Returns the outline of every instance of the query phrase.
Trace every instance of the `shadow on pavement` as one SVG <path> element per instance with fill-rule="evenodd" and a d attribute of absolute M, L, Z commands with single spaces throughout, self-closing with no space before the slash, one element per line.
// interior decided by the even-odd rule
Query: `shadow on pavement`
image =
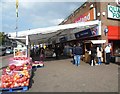
<path fill-rule="evenodd" d="M 38 69 L 34 68 L 33 68 L 31 72 L 31 76 L 29 86 L 29 88 L 31 88 L 33 83 L 34 83 L 33 77 L 35 76 L 35 71 Z"/>
<path fill-rule="evenodd" d="M 120 66 L 120 62 L 111 62 L 112 64 L 116 64 Z"/>
<path fill-rule="evenodd" d="M 73 57 L 64 56 L 60 56 L 56 59 L 55 57 L 45 57 L 43 61 L 49 61 L 60 60 L 72 58 Z M 40 61 L 40 57 L 39 56 L 35 56 L 31 58 L 33 59 L 31 60 L 36 61 Z"/>

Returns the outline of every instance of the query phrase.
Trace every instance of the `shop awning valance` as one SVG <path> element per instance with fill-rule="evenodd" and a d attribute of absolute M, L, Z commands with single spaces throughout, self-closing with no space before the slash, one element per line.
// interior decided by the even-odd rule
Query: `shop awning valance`
<path fill-rule="evenodd" d="M 92 40 L 90 41 L 94 44 L 102 44 L 106 42 L 106 40 Z"/>

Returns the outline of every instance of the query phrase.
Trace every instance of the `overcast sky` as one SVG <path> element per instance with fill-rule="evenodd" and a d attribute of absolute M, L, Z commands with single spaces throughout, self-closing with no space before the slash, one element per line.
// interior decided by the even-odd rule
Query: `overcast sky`
<path fill-rule="evenodd" d="M 24 0 L 27 2 L 24 2 L 21 0 L 18 0 L 23 2 L 20 2 L 19 1 L 18 16 L 18 27 L 17 31 L 22 31 L 30 29 L 42 28 L 46 27 L 53 26 L 57 25 L 70 15 L 74 10 L 81 6 L 84 2 L 67 2 L 63 0 L 61 1 L 63 2 L 54 2 L 56 1 L 50 2 L 42 2 L 34 0 L 34 2 L 30 0 Z M 1 25 L 2 31 L 7 33 L 11 32 L 15 32 L 16 24 L 16 8 L 15 1 L 17 0 L 2 0 L 2 2 L 0 2 L 0 9 L 1 14 L 2 12 L 2 18 L 0 18 L 1 22 L 2 21 Z"/>

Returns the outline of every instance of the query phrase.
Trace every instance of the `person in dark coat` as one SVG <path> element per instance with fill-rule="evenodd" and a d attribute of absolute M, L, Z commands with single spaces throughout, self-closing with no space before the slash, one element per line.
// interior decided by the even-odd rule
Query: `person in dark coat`
<path fill-rule="evenodd" d="M 76 46 L 75 43 L 72 49 L 72 51 L 73 57 L 72 55 L 73 59 L 73 64 L 75 64 L 75 57 L 74 59 L 75 52 L 75 48 Z"/>
<path fill-rule="evenodd" d="M 80 64 L 81 57 L 82 53 L 82 47 L 81 49 L 80 44 L 77 44 L 77 45 L 74 49 L 73 51 L 75 63 L 75 65 L 79 66 Z"/>
<path fill-rule="evenodd" d="M 57 45 L 55 45 L 55 47 L 54 51 L 56 55 L 56 59 L 60 58 L 59 57 L 59 49 Z"/>
<path fill-rule="evenodd" d="M 43 46 L 41 49 L 40 47 L 40 61 L 43 61 L 44 59 L 45 54 Z"/>
<path fill-rule="evenodd" d="M 95 58 L 97 54 L 97 53 L 96 49 L 94 45 L 92 45 L 91 50 L 91 59 L 90 64 L 91 66 L 95 65 Z"/>

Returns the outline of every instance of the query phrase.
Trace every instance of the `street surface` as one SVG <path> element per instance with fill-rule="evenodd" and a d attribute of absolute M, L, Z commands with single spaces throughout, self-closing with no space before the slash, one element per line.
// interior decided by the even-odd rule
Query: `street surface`
<path fill-rule="evenodd" d="M 45 61 L 45 65 L 43 68 L 39 68 L 35 71 L 34 72 L 33 77 L 31 81 L 29 90 L 26 92 L 118 92 L 118 65 L 116 64 L 111 63 L 111 64 L 107 66 L 104 64 L 96 66 L 90 66 L 89 64 L 82 61 L 81 62 L 80 66 L 76 66 L 71 63 L 72 59 L 73 58 L 68 58 L 70 59 L 53 60 Z M 2 67 L 6 66 L 8 65 L 8 61 L 11 56 L 12 58 L 12 55 L 10 55 L 7 57 L 2 58 Z"/>
<path fill-rule="evenodd" d="M 90 65 L 84 62 L 81 62 L 81 65 L 77 67 L 78 66 L 73 65 L 71 62 L 72 59 L 62 59 L 64 60 L 45 61 L 45 67 L 43 68 L 38 68 L 34 73 L 34 77 L 33 75 L 32 82 L 33 82 L 31 88 L 27 91 L 30 92 L 118 92 L 118 65 L 116 64 L 111 64 L 107 66 L 104 64 L 96 66 L 91 67 Z"/>

